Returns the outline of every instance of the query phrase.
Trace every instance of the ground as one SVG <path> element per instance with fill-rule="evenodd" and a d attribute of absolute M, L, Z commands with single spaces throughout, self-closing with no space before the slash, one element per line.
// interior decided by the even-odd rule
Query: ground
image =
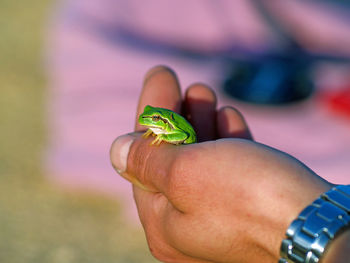
<path fill-rule="evenodd" d="M 142 230 L 125 222 L 123 218 L 117 201 L 93 194 L 70 192 L 50 183 L 44 173 L 41 161 L 44 153 L 49 131 L 47 121 L 49 117 L 45 108 L 47 84 L 45 78 L 44 59 L 45 35 L 48 29 L 48 22 L 53 6 L 53 2 L 41 0 L 23 1 L 2 0 L 0 6 L 0 145 L 0 262 L 13 263 L 21 262 L 30 263 L 50 262 L 55 263 L 82 262 L 86 263 L 93 262 L 105 263 L 112 262 L 155 262 L 148 250 Z"/>

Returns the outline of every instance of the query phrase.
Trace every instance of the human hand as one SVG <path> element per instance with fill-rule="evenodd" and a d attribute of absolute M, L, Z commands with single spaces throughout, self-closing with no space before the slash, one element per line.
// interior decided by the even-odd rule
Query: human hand
<path fill-rule="evenodd" d="M 140 133 L 119 137 L 113 144 L 111 150 L 112 163 L 119 173 L 134 184 L 134 196 L 140 217 L 151 252 L 155 257 L 164 262 L 277 262 L 279 255 L 279 247 L 289 224 L 303 208 L 332 186 L 294 158 L 284 153 L 253 141 L 248 128 L 241 114 L 233 108 L 227 107 L 216 110 L 216 96 L 206 85 L 197 84 L 190 87 L 182 100 L 178 82 L 173 72 L 165 67 L 156 67 L 147 74 L 137 110 L 137 116 L 141 113 L 145 105 L 168 108 L 183 114 L 193 125 L 197 132 L 199 143 L 179 146 L 163 143 L 157 147 L 149 145 L 151 140 L 142 139 Z M 140 131 L 144 129 L 136 123 L 135 130 Z"/>

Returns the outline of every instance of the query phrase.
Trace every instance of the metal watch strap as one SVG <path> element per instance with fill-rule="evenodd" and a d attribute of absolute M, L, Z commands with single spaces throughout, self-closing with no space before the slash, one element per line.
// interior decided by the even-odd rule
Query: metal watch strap
<path fill-rule="evenodd" d="M 340 185 L 333 188 L 329 191 L 323 194 L 310 205 L 306 207 L 290 225 L 286 233 L 287 238 L 282 241 L 281 248 L 281 258 L 278 263 L 315 263 L 319 261 L 330 241 L 339 233 L 350 226 L 350 185 Z"/>

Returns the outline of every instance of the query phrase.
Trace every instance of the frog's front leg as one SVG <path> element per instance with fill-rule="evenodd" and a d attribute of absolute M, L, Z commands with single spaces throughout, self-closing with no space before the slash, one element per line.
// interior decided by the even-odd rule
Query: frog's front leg
<path fill-rule="evenodd" d="M 173 134 L 158 134 L 154 140 L 152 141 L 151 145 L 158 145 L 163 141 L 165 141 L 172 144 L 177 144 L 175 145 L 181 144 L 188 138 L 188 134 L 184 133 L 175 133 Z"/>
<path fill-rule="evenodd" d="M 157 137 L 152 141 L 150 145 L 160 145 L 160 144 L 164 139 L 162 137 L 163 134 L 159 134 L 155 136 Z"/>
<path fill-rule="evenodd" d="M 141 136 L 144 138 L 146 138 L 154 132 L 150 129 L 149 129 Z"/>

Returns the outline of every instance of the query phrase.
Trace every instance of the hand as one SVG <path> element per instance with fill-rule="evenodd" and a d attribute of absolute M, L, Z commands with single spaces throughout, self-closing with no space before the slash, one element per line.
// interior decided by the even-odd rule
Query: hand
<path fill-rule="evenodd" d="M 200 84 L 193 85 L 188 89 L 183 100 L 176 76 L 170 69 L 163 67 L 155 67 L 147 74 L 137 110 L 137 116 L 141 113 L 145 105 L 168 108 L 183 114 L 193 125 L 198 134 L 199 143 L 179 146 L 163 143 L 159 147 L 149 145 L 152 139 L 142 139 L 140 132 L 120 137 L 113 143 L 111 150 L 111 162 L 119 173 L 134 184 L 134 196 L 140 217 L 151 252 L 155 257 L 164 262 L 277 262 L 279 255 L 279 248 L 287 227 L 302 209 L 324 192 L 333 186 L 319 177 L 304 165 L 289 155 L 253 141 L 248 128 L 241 114 L 230 106 L 216 110 L 216 98 L 214 92 L 204 85 Z M 136 123 L 135 130 L 140 131 L 144 129 Z"/>

